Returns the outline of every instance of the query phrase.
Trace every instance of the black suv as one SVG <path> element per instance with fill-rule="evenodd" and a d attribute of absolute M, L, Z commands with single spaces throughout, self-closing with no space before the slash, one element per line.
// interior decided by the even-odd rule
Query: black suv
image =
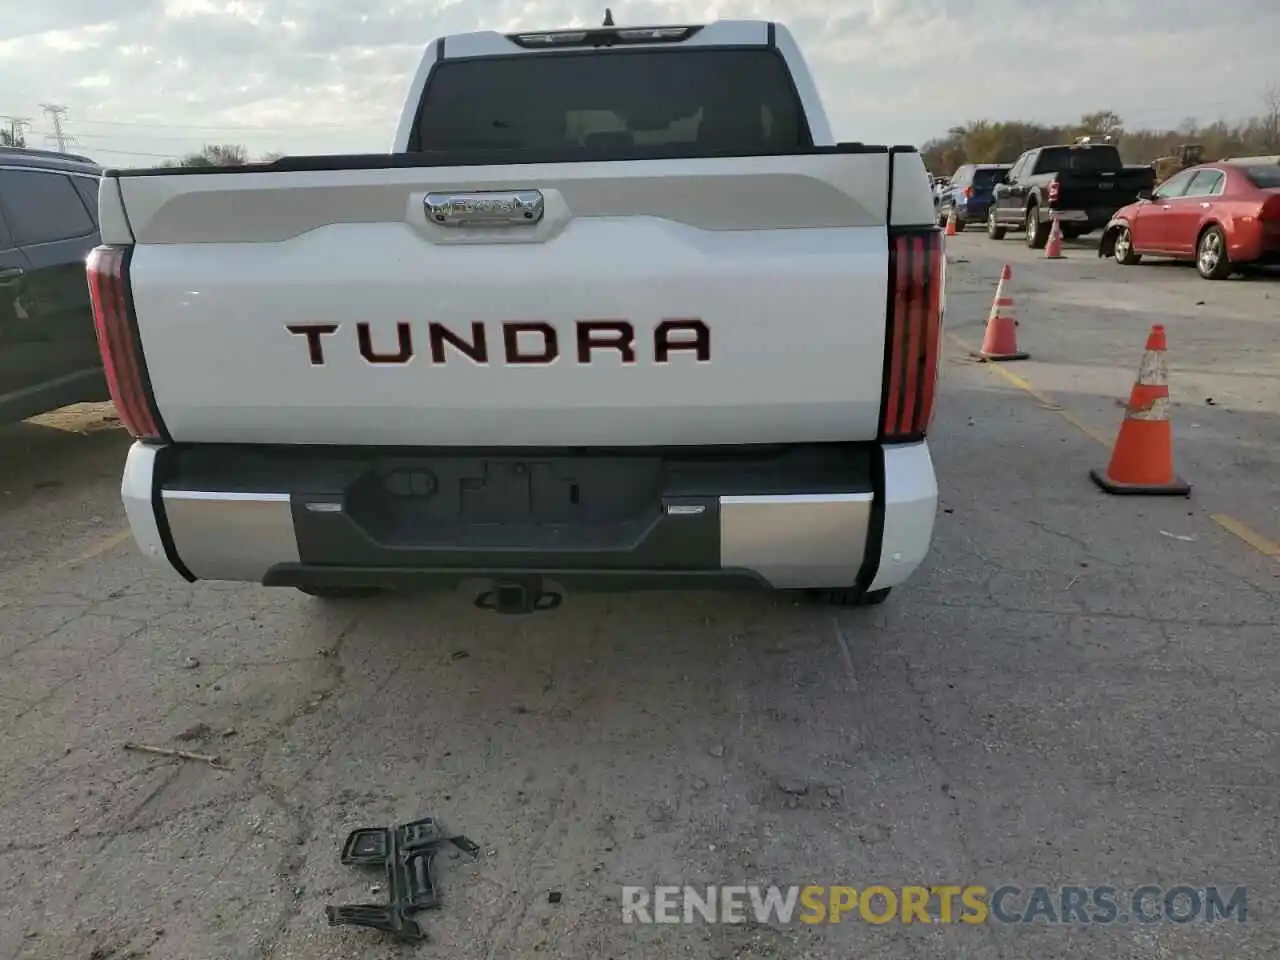
<path fill-rule="evenodd" d="M 87 158 L 47 151 L 0 147 L 0 423 L 14 422 L 73 403 L 109 400 L 92 318 L 85 268 L 86 255 L 98 244 L 97 200 L 101 168 Z"/>

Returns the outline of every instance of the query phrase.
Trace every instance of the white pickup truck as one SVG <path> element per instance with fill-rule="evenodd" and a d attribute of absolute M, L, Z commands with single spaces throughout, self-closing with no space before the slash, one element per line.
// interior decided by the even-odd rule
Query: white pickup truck
<path fill-rule="evenodd" d="M 914 572 L 929 550 L 938 497 L 926 436 L 937 387 L 945 263 L 924 164 L 915 148 L 835 142 L 809 70 L 789 31 L 775 22 L 719 21 L 702 25 L 453 35 L 431 43 L 412 81 L 392 151 L 379 155 L 294 157 L 240 168 L 108 170 L 99 193 L 102 242 L 87 264 L 99 340 L 119 416 L 134 437 L 121 489 L 133 535 L 143 553 L 186 578 L 256 582 L 331 597 L 423 586 L 482 585 L 477 605 L 511 614 L 558 606 L 565 590 L 665 586 L 802 590 L 831 604 L 874 604 Z"/>

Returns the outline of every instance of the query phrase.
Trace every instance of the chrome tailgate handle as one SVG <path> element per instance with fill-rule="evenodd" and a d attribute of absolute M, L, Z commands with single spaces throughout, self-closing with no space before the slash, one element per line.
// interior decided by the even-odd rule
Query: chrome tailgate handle
<path fill-rule="evenodd" d="M 428 193 L 424 199 L 424 207 L 427 221 L 442 227 L 505 227 L 536 224 L 542 220 L 545 210 L 545 201 L 540 190 L 512 191 L 440 192 Z"/>

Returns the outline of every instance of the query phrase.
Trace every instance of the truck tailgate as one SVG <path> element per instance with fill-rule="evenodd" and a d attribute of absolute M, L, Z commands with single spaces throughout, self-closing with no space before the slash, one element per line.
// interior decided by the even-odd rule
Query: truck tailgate
<path fill-rule="evenodd" d="M 140 337 L 159 411 L 175 441 L 432 446 L 721 444 L 873 439 L 880 407 L 888 275 L 889 153 L 828 151 L 792 156 L 429 168 L 354 169 L 131 176 L 116 179 L 135 244 L 128 270 Z"/>
<path fill-rule="evenodd" d="M 1153 174 L 1142 170 L 1127 169 L 1118 171 L 1080 171 L 1064 170 L 1058 172 L 1057 179 L 1060 186 L 1060 194 L 1055 205 L 1064 209 L 1087 210 L 1096 208 L 1105 209 L 1116 209 L 1135 201 L 1141 189 L 1152 186 Z"/>

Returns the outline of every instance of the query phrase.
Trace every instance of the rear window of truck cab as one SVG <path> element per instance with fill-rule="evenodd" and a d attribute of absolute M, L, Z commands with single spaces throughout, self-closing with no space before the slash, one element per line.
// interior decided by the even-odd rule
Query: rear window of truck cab
<path fill-rule="evenodd" d="M 427 82 L 411 152 L 500 152 L 517 162 L 520 152 L 566 154 L 566 159 L 588 159 L 594 154 L 620 159 L 656 154 L 736 151 L 774 153 L 813 145 L 785 60 L 773 50 L 709 49 L 586 51 L 518 55 L 443 62 L 436 66 Z"/>
<path fill-rule="evenodd" d="M 1043 148 L 1035 167 L 1037 173 L 1044 173 L 1065 170 L 1092 172 L 1117 171 L 1123 168 L 1123 164 L 1118 151 L 1114 146 L 1093 145 L 1095 146 L 1066 146 Z"/>
<path fill-rule="evenodd" d="M 974 186 L 981 187 L 988 187 L 993 185 L 1000 180 L 1007 168 L 979 168 L 974 171 L 972 180 Z"/>

